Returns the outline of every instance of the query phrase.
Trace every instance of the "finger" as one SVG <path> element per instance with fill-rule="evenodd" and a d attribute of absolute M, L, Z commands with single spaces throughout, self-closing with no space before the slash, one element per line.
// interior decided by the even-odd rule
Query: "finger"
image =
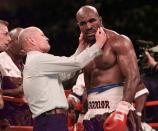
<path fill-rule="evenodd" d="M 80 35 L 81 39 L 83 37 L 83 33 L 81 31 Z"/>
<path fill-rule="evenodd" d="M 150 55 L 148 51 L 145 51 L 146 56 L 150 56 Z"/>
<path fill-rule="evenodd" d="M 107 35 L 106 32 L 105 32 L 103 27 L 100 27 L 100 33 L 102 33 L 107 39 Z"/>
<path fill-rule="evenodd" d="M 101 33 L 104 32 L 103 28 L 101 27 L 100 26 L 100 31 Z"/>
<path fill-rule="evenodd" d="M 98 27 L 96 34 L 98 34 L 99 30 L 99 29 Z"/>
<path fill-rule="evenodd" d="M 79 40 L 82 40 L 83 38 L 83 33 L 81 31 L 79 38 Z"/>
<path fill-rule="evenodd" d="M 100 28 L 98 28 L 96 33 L 97 35 L 101 33 Z"/>

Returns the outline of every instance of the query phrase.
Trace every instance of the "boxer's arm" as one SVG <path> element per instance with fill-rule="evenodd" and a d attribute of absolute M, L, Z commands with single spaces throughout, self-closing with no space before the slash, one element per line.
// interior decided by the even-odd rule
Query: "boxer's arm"
<path fill-rule="evenodd" d="M 136 91 L 135 100 L 135 107 L 136 111 L 135 109 L 136 115 L 136 120 L 137 124 L 140 129 L 142 128 L 141 123 L 142 125 L 143 116 L 142 118 L 142 113 L 144 108 L 145 102 L 147 98 L 147 96 L 149 93 L 143 82 L 142 81 L 139 85 L 138 89 L 137 87 L 138 90 Z"/>
<path fill-rule="evenodd" d="M 138 68 L 136 55 L 131 41 L 126 37 L 122 35 L 116 43 L 117 44 L 114 50 L 116 53 L 118 59 L 119 68 L 120 68 L 125 80 L 125 85 L 123 91 L 123 98 L 122 100 L 127 102 L 132 103 L 134 99 L 135 93 L 140 81 L 140 77 L 139 70 Z"/>
<path fill-rule="evenodd" d="M 2 91 L 3 93 L 3 95 L 12 96 L 16 97 L 20 97 L 24 95 L 23 93 L 23 89 L 22 86 L 17 87 L 19 88 L 11 89 L 6 89 Z"/>
<path fill-rule="evenodd" d="M 120 131 L 124 131 L 126 130 L 126 126 L 127 116 L 132 106 L 131 107 L 131 103 L 134 101 L 134 97 L 135 93 L 140 81 L 139 71 L 138 69 L 136 56 L 131 42 L 127 37 L 123 36 L 122 35 L 119 39 L 112 42 L 114 42 L 112 46 L 117 58 L 119 68 L 120 68 L 125 80 L 125 85 L 123 91 L 123 97 L 122 101 L 119 102 L 117 107 L 115 111 L 112 113 L 110 115 L 105 121 L 104 124 L 104 130 L 109 131 L 119 130 Z"/>
<path fill-rule="evenodd" d="M 147 98 L 147 96 L 149 93 L 148 89 L 147 89 L 142 81 L 140 82 L 135 95 L 135 104 L 136 112 L 137 116 L 141 117 L 144 106 Z"/>

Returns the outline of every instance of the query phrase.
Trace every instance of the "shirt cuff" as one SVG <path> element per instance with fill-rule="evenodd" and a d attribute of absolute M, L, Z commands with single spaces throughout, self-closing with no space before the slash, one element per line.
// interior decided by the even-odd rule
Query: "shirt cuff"
<path fill-rule="evenodd" d="M 90 57 L 92 57 L 97 56 L 101 54 L 102 52 L 102 51 L 96 43 L 94 44 L 89 48 L 90 50 L 90 55 L 89 53 Z"/>

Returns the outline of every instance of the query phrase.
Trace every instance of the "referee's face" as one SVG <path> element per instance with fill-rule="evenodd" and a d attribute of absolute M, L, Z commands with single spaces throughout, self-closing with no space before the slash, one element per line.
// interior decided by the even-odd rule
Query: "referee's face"
<path fill-rule="evenodd" d="M 37 30 L 35 36 L 36 37 L 36 41 L 39 49 L 40 49 L 40 51 L 45 53 L 49 51 L 50 50 L 50 46 L 48 40 L 49 42 L 49 40 L 39 28 L 38 32 Z"/>

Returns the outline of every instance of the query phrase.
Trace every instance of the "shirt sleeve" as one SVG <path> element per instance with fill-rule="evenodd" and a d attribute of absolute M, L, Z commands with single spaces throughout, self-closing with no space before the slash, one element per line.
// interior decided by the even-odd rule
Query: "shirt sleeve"
<path fill-rule="evenodd" d="M 78 55 L 76 56 L 74 55 L 70 57 L 63 57 L 55 56 L 47 54 L 46 53 L 42 60 L 41 58 L 39 65 L 40 67 L 40 71 L 45 74 L 60 74 L 62 80 L 65 80 L 68 76 L 70 79 L 73 74 L 74 76 L 74 72 L 84 67 L 97 56 L 101 54 L 101 50 L 97 45 L 96 43 L 89 48 L 86 49 Z"/>
<path fill-rule="evenodd" d="M 74 57 L 80 54 L 81 52 L 79 48 L 77 48 L 75 52 L 71 57 Z"/>

